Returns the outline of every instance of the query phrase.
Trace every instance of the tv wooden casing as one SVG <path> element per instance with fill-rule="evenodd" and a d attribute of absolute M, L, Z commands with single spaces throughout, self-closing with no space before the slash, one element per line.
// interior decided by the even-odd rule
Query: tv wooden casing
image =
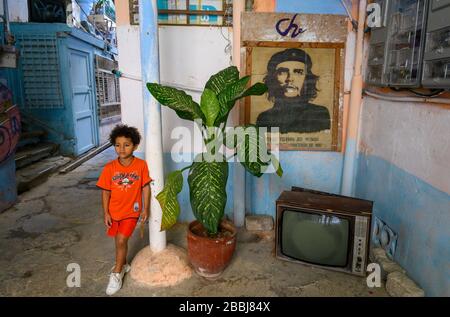
<path fill-rule="evenodd" d="M 368 263 L 373 202 L 371 201 L 344 196 L 297 187 L 292 187 L 292 191 L 283 191 L 276 202 L 275 248 L 276 257 L 282 260 L 343 272 L 361 276 L 365 276 Z M 292 258 L 283 254 L 281 248 L 281 230 L 282 212 L 287 209 L 298 210 L 300 209 L 308 212 L 327 215 L 342 216 L 350 219 L 350 233 L 349 250 L 347 256 L 347 267 L 330 266 L 311 263 Z M 358 252 L 355 240 L 355 221 L 356 217 L 363 217 L 367 219 L 367 224 L 364 235 L 365 239 L 362 249 L 361 271 L 354 270 L 355 252 Z"/>

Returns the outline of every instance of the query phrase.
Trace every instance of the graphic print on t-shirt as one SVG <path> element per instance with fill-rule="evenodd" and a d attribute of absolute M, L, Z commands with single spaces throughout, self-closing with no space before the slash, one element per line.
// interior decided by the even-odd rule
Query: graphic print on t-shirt
<path fill-rule="evenodd" d="M 139 175 L 134 171 L 129 173 L 116 172 L 112 178 L 112 182 L 117 186 L 123 191 L 127 191 L 127 189 L 132 187 L 134 183 L 138 181 L 139 179 Z"/>

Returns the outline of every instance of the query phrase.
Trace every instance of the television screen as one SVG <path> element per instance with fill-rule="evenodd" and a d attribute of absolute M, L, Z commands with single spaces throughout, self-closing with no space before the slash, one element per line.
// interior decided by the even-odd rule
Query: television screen
<path fill-rule="evenodd" d="M 285 255 L 298 260 L 321 265 L 346 267 L 347 265 L 349 243 L 350 227 L 349 219 L 342 217 L 311 213 L 304 211 L 285 210 L 282 217 L 281 238 L 281 252 Z"/>

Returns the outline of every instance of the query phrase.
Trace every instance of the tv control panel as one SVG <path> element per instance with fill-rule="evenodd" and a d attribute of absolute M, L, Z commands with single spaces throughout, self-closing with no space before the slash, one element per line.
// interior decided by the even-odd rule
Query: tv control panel
<path fill-rule="evenodd" d="M 354 245 L 353 248 L 353 258 L 352 269 L 353 273 L 360 275 L 365 275 L 366 269 L 367 258 L 366 257 L 367 252 L 366 251 L 366 235 L 369 229 L 368 224 L 369 218 L 366 217 L 356 216 L 355 219 Z"/>

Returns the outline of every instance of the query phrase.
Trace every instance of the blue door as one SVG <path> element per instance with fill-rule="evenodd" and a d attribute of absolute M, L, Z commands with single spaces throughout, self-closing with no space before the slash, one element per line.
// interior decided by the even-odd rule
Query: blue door
<path fill-rule="evenodd" d="M 95 118 L 94 112 L 95 108 L 95 100 L 93 82 L 93 78 L 91 55 L 87 52 L 69 48 L 69 62 L 72 99 L 72 107 L 74 115 L 75 129 L 75 134 L 77 142 L 76 147 L 76 154 L 79 155 L 84 153 L 97 145 Z"/>

